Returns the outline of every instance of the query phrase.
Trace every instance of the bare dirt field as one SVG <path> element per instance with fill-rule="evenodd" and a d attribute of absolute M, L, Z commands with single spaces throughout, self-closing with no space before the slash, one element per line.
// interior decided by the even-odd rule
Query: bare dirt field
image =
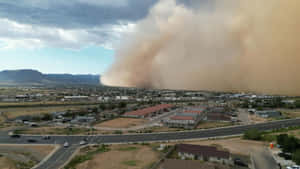
<path fill-rule="evenodd" d="M 285 115 L 287 117 L 292 118 L 296 118 L 300 117 L 300 109 L 277 109 L 282 112 L 284 116 Z"/>
<path fill-rule="evenodd" d="M 250 118 L 251 122 L 255 124 L 260 123 L 267 122 L 268 120 L 269 119 L 262 118 L 255 115 L 249 115 L 249 120 Z"/>
<path fill-rule="evenodd" d="M 36 145 L 38 146 L 30 145 L 0 145 L 0 168 L 3 169 L 16 169 L 20 168 L 20 166 L 25 169 L 30 168 L 31 168 L 36 164 L 42 160 L 49 154 L 53 151 L 55 147 L 54 146 L 46 145 Z"/>
<path fill-rule="evenodd" d="M 17 131 L 18 134 L 27 134 L 38 135 L 42 134 L 55 135 L 73 135 L 84 134 L 88 134 L 90 130 L 85 128 L 73 128 L 71 129 L 63 127 L 38 127 L 36 128 L 30 128 L 23 130 Z"/>
<path fill-rule="evenodd" d="M 13 161 L 5 157 L 0 157 L 0 169 L 17 169 Z"/>
<path fill-rule="evenodd" d="M 231 153 L 245 155 L 249 155 L 253 149 L 260 149 L 266 147 L 267 147 L 266 143 L 260 142 L 255 141 L 243 140 L 239 138 L 231 138 L 231 139 L 213 140 L 196 141 L 186 142 L 183 143 L 187 144 L 206 145 L 215 145 L 220 146 L 230 151 Z"/>
<path fill-rule="evenodd" d="M 143 119 L 129 118 L 119 118 L 115 119 L 101 123 L 96 125 L 95 127 L 102 127 L 119 128 L 128 128 L 144 124 L 148 120 Z"/>
<path fill-rule="evenodd" d="M 57 107 L 33 107 L 15 108 L 2 108 L 1 111 L 5 113 L 5 115 L 9 118 L 15 118 L 19 116 L 28 115 L 34 115 L 45 114 L 57 111 L 75 110 L 83 107 L 85 106 L 59 106 Z"/>
<path fill-rule="evenodd" d="M 229 122 L 201 122 L 197 127 L 197 129 L 205 129 L 214 128 L 223 127 L 230 126 L 233 124 Z"/>
<path fill-rule="evenodd" d="M 75 168 L 77 169 L 131 169 L 143 169 L 147 167 L 148 167 L 159 159 L 159 155 L 157 152 L 153 151 L 151 147 L 147 146 L 135 145 L 114 145 L 110 147 L 111 150 L 107 152 L 99 154 L 94 156 L 92 160 L 84 162 L 85 163 L 80 164 Z"/>

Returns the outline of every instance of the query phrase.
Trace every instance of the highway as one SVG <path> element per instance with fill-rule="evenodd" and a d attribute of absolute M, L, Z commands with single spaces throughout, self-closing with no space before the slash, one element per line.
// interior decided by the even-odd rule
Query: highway
<path fill-rule="evenodd" d="M 44 140 L 42 136 L 21 136 L 21 138 L 12 138 L 7 135 L 0 135 L 0 144 L 31 144 L 33 143 L 28 143 L 27 139 L 34 139 L 38 142 L 33 144 L 62 144 L 65 142 L 69 142 L 71 147 L 67 148 L 61 148 L 53 155 L 41 166 L 36 169 L 46 169 L 48 165 L 52 169 L 59 168 L 73 153 L 79 146 L 79 142 L 86 138 L 88 139 L 88 144 L 102 144 L 125 143 L 150 142 L 171 141 L 182 140 L 197 139 L 201 139 L 215 137 L 222 137 L 242 134 L 246 131 L 250 129 L 269 130 L 288 127 L 293 126 L 300 126 L 300 119 L 290 119 L 288 120 L 284 120 L 250 125 L 236 126 L 221 128 L 202 130 L 195 130 L 180 132 L 155 133 L 145 134 L 139 134 L 117 135 L 106 135 L 84 136 L 53 136 L 48 140 Z"/>

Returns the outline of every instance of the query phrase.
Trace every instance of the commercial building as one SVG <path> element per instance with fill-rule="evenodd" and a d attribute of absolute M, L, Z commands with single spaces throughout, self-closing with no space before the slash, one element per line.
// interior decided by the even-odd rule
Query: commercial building
<path fill-rule="evenodd" d="M 159 105 L 158 105 L 151 107 L 146 108 L 134 111 L 125 113 L 123 116 L 127 117 L 140 118 L 144 118 L 156 116 L 156 115 L 161 114 L 168 111 L 175 106 L 171 105 L 172 104 L 161 104 Z"/>
<path fill-rule="evenodd" d="M 270 110 L 267 110 L 263 111 L 256 111 L 255 114 L 260 117 L 265 118 L 272 118 L 281 117 L 282 113 L 278 111 Z"/>
<path fill-rule="evenodd" d="M 168 127 L 175 128 L 179 128 L 192 129 L 196 127 L 199 123 L 199 122 L 205 118 L 205 108 L 189 107 L 190 108 L 186 108 L 183 110 L 177 110 L 177 112 L 175 115 L 163 120 L 164 125 Z"/>
<path fill-rule="evenodd" d="M 223 164 L 229 164 L 229 165 L 233 164 L 233 162 L 230 153 L 226 151 L 222 151 L 217 149 L 216 147 L 208 146 L 193 145 L 187 144 L 178 144 L 180 145 L 176 145 L 176 151 L 178 152 L 178 156 L 182 159 L 191 159 L 205 161 L 222 163 Z"/>

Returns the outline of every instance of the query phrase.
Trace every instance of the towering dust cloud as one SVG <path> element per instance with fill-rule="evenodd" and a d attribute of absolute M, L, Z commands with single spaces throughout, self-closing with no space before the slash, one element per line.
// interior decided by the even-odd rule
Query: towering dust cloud
<path fill-rule="evenodd" d="M 253 91 L 262 93 L 296 95 L 300 94 L 300 6 L 300 0 L 260 0 L 242 1 L 232 0 L 216 1 L 212 0 L 210 6 L 206 3 L 199 4 L 199 0 L 194 0 L 200 7 L 196 9 L 172 0 L 161 0 L 151 10 L 148 16 L 137 24 L 134 31 L 124 37 L 122 45 L 117 51 L 116 61 L 110 69 L 101 79 L 103 83 L 109 85 L 180 89 L 214 90 L 235 91 Z"/>

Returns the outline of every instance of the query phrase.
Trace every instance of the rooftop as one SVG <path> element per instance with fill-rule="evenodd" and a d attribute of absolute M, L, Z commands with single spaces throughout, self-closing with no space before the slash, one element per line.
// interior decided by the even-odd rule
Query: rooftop
<path fill-rule="evenodd" d="M 216 147 L 208 146 L 193 145 L 187 144 L 180 144 L 176 146 L 178 152 L 186 153 L 191 154 L 192 154 L 205 157 L 215 157 L 219 158 L 228 159 L 230 158 L 230 154 L 229 152 L 217 150 L 217 148 Z"/>
<path fill-rule="evenodd" d="M 194 120 L 196 119 L 192 116 L 183 116 L 177 115 L 170 118 L 172 120 Z"/>

